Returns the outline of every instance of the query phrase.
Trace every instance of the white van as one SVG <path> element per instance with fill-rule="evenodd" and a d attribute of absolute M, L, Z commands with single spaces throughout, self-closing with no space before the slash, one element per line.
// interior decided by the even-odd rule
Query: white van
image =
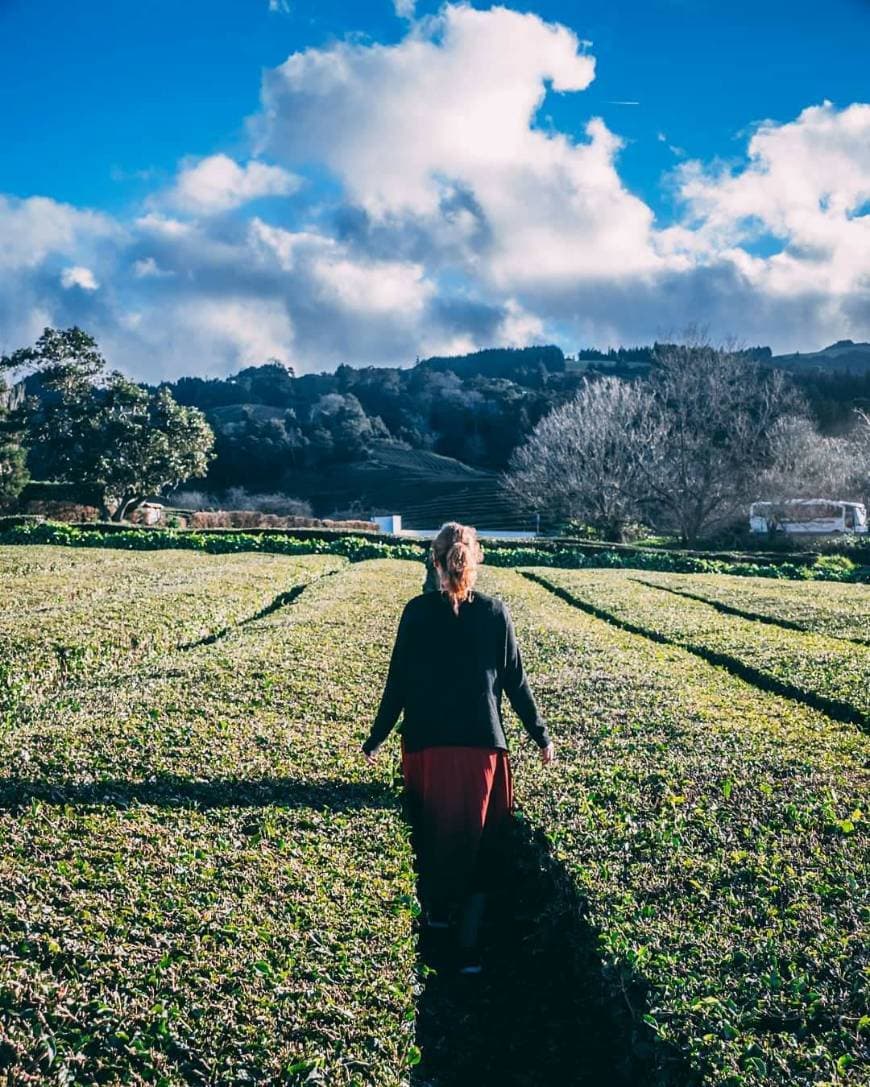
<path fill-rule="evenodd" d="M 867 510 L 863 504 L 849 501 L 822 499 L 796 499 L 777 502 L 764 501 L 754 502 L 750 508 L 750 530 L 755 533 L 768 533 L 778 531 L 795 534 L 814 534 L 818 535 L 842 533 L 866 534 L 868 530 Z"/>

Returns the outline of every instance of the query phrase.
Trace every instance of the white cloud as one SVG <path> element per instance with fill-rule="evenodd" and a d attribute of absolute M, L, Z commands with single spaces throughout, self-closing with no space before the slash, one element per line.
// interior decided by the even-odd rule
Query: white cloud
<path fill-rule="evenodd" d="M 347 248 L 333 239 L 317 233 L 305 232 L 295 234 L 254 219 L 251 225 L 250 237 L 253 245 L 275 257 L 284 271 L 304 272 L 321 298 L 342 309 L 363 314 L 393 314 L 397 320 L 420 313 L 426 301 L 433 293 L 434 285 L 425 281 L 425 269 L 420 265 L 409 262 L 352 258 Z"/>
<path fill-rule="evenodd" d="M 150 212 L 135 219 L 135 225 L 143 231 L 167 237 L 178 237 L 191 234 L 192 230 L 191 224 L 156 213 Z"/>
<path fill-rule="evenodd" d="M 651 241 L 652 211 L 623 187 L 614 163 L 623 142 L 598 118 L 589 119 L 581 142 L 533 126 L 549 85 L 556 92 L 583 91 L 594 78 L 595 62 L 572 30 L 500 7 L 483 12 L 463 5 L 445 7 L 439 16 L 418 22 L 397 46 L 342 44 L 296 53 L 264 78 L 262 113 L 253 126 L 260 149 L 291 165 L 313 160 L 325 163 L 341 180 L 349 198 L 379 223 L 393 221 L 399 233 L 414 219 L 440 247 L 446 232 L 462 247 L 474 273 L 496 289 L 511 293 L 529 284 L 586 276 L 621 275 L 651 271 L 660 261 Z"/>
<path fill-rule="evenodd" d="M 173 315 L 176 325 L 186 329 L 190 334 L 189 339 L 198 341 L 206 352 L 217 358 L 225 357 L 229 353 L 238 365 L 244 366 L 262 363 L 270 357 L 287 358 L 292 355 L 293 333 L 291 320 L 280 300 L 230 296 L 217 299 L 206 298 L 188 303 Z"/>
<path fill-rule="evenodd" d="M 106 239 L 123 233 L 120 227 L 108 216 L 101 213 L 78 208 L 40 196 L 23 199 L 0 194 L 0 267 L 15 268 L 37 267 L 53 254 L 63 253 L 80 246 L 92 247 Z"/>
<path fill-rule="evenodd" d="M 556 91 L 585 89 L 594 77 L 594 59 L 579 54 L 577 38 L 568 30 L 500 7 L 484 13 L 465 6 L 447 6 L 441 16 L 416 24 L 398 46 L 364 45 L 342 42 L 324 50 L 312 49 L 291 55 L 284 64 L 264 76 L 263 113 L 259 127 L 260 145 L 295 162 L 313 158 L 325 163 L 341 177 L 351 195 L 372 210 L 435 211 L 442 195 L 445 177 L 471 181 L 487 169 L 503 170 L 545 137 L 530 132 L 529 123 L 543 99 L 548 78 Z"/>
<path fill-rule="evenodd" d="M 158 277 L 173 274 L 160 268 L 153 256 L 151 256 L 134 261 L 132 266 L 134 275 L 138 278 Z"/>
<path fill-rule="evenodd" d="M 183 164 L 171 190 L 156 191 L 135 216 L 121 220 L 43 198 L 0 197 L 0 350 L 31 342 L 45 324 L 79 324 L 95 334 L 112 364 L 149 381 L 184 373 L 223 374 L 275 354 L 304 372 L 350 363 L 404 364 L 424 355 L 550 340 L 572 350 L 580 345 L 643 342 L 676 334 L 691 321 L 781 350 L 807 350 L 841 338 L 870 338 L 870 105 L 812 105 L 786 123 L 763 122 L 753 128 L 744 163 L 682 162 L 669 176 L 681 214 L 667 227 L 622 182 L 618 163 L 623 140 L 598 117 L 587 118 L 579 139 L 536 124 L 546 92 L 580 93 L 593 81 L 595 61 L 571 30 L 514 11 L 447 5 L 437 17 L 416 19 L 396 46 L 342 42 L 294 54 L 264 78 L 262 110 L 252 127 L 254 157 L 243 164 L 221 154 Z M 270 221 L 243 206 L 260 195 L 288 195 L 299 187 L 294 169 L 331 173 L 335 187 L 305 191 Z"/>
<path fill-rule="evenodd" d="M 541 342 L 545 339 L 546 333 L 543 321 L 535 315 L 527 312 L 513 299 L 509 299 L 506 304 L 504 316 L 498 327 L 497 342 L 501 345 L 512 347 L 522 347 Z"/>
<path fill-rule="evenodd" d="M 183 212 L 206 215 L 224 212 L 240 206 L 259 197 L 289 195 L 299 188 L 300 180 L 282 168 L 253 160 L 242 167 L 226 154 L 216 154 L 183 166 L 173 187 L 167 195 L 167 202 Z"/>
<path fill-rule="evenodd" d="M 854 104 L 839 112 L 828 102 L 804 109 L 794 122 L 782 124 L 767 121 L 758 126 L 748 145 L 748 166 L 737 168 L 720 165 L 708 168 L 695 160 L 682 164 L 677 175 L 680 193 L 687 206 L 687 225 L 692 228 L 693 244 L 711 251 L 733 253 L 748 277 L 772 293 L 783 294 L 818 285 L 820 275 L 829 291 L 840 293 L 866 288 L 870 274 L 870 216 L 856 214 L 870 199 L 870 104 Z M 780 239 L 784 249 L 765 260 L 748 259 L 739 248 L 765 234 Z"/>
<path fill-rule="evenodd" d="M 394 7 L 396 15 L 400 18 L 407 19 L 414 19 L 416 8 L 416 0 L 394 0 Z"/>
<path fill-rule="evenodd" d="M 89 268 L 79 265 L 64 268 L 61 274 L 61 283 L 64 289 L 78 288 L 89 291 L 97 290 L 99 285 L 96 280 L 92 271 Z"/>

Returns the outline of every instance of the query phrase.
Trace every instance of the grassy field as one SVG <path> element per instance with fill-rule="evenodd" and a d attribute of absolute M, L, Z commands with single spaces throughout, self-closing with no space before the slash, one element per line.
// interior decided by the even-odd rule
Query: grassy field
<path fill-rule="evenodd" d="M 672 577 L 666 574 L 644 573 L 639 580 L 706 601 L 729 613 L 790 628 L 823 634 L 870 645 L 870 584 L 826 584 L 778 582 L 775 586 L 767 579 L 716 575 Z"/>
<path fill-rule="evenodd" d="M 255 555 L 227 556 L 220 564 L 197 553 L 162 551 L 147 555 L 106 549 L 68 551 L 48 545 L 23 548 L 0 548 L 0 578 L 3 588 L 3 604 L 0 608 L 0 716 L 11 711 L 30 712 L 38 702 L 57 697 L 67 680 L 95 676 L 109 669 L 131 666 L 213 635 L 283 601 L 286 594 L 314 579 L 342 568 L 343 560 L 335 557 Z"/>
<path fill-rule="evenodd" d="M 522 1087 L 551 1084 L 749 1087 L 868 1083 L 866 770 L 870 742 L 861 727 L 869 676 L 858 608 L 840 607 L 839 585 L 765 585 L 739 603 L 763 618 L 748 620 L 720 576 L 484 568 L 479 586 L 509 602 L 530 678 L 558 747 L 558 762 L 544 770 L 510 712 L 508 726 L 519 808 L 509 891 L 501 904 L 512 920 L 488 941 L 490 987 L 460 1005 L 419 960 L 413 850 L 396 779 L 398 742 L 371 768 L 357 752 L 377 704 L 399 611 L 422 582 L 422 564 L 402 561 L 151 552 L 134 554 L 41 547 L 0 548 L 0 658 L 6 665 L 0 736 L 0 1084 L 300 1084 L 447 1087 L 465 1074 Z M 475 1067 L 495 1045 L 501 1064 Z M 464 1032 L 487 1043 L 475 1051 Z"/>
<path fill-rule="evenodd" d="M 530 573 L 574 605 L 621 627 L 692 651 L 703 658 L 744 675 L 750 682 L 815 706 L 838 718 L 852 721 L 866 727 L 870 724 L 870 647 L 818 633 L 801 631 L 724 612 L 705 600 L 669 592 L 623 572 L 547 570 Z"/>

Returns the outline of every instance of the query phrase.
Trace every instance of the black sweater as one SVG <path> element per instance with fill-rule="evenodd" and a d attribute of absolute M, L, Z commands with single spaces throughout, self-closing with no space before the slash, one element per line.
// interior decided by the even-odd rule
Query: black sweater
<path fill-rule="evenodd" d="M 407 602 L 400 620 L 383 695 L 371 732 L 362 748 L 368 753 L 381 745 L 403 712 L 401 731 L 405 751 L 417 751 L 427 747 L 452 745 L 507 749 L 501 714 L 501 698 L 503 690 L 533 741 L 542 749 L 551 742 L 525 676 L 510 612 L 501 600 L 477 591 L 454 612 L 445 593 L 439 591 L 422 593 Z"/>

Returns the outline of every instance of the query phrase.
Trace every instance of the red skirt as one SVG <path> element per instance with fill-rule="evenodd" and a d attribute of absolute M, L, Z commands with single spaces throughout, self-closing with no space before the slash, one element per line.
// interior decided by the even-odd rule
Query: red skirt
<path fill-rule="evenodd" d="M 459 906 L 471 891 L 486 889 L 499 848 L 513 809 L 513 791 L 510 762 L 507 751 L 490 748 L 454 746 L 432 747 L 415 752 L 406 752 L 402 743 L 402 767 L 405 790 L 415 834 L 421 897 L 430 913 L 443 916 Z"/>

